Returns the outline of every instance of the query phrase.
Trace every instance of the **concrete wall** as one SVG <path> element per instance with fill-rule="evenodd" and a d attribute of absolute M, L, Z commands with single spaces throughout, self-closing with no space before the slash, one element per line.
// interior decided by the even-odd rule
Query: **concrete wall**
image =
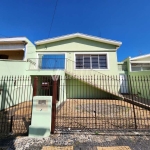
<path fill-rule="evenodd" d="M 1 60 L 0 63 L 0 77 L 3 76 L 10 76 L 10 75 L 14 76 L 23 75 L 27 75 L 27 72 L 26 71 L 28 67 L 28 63 L 25 61 L 10 60 L 9 62 L 9 60 L 5 61 L 6 60 Z"/>
<path fill-rule="evenodd" d="M 25 55 L 26 59 L 24 60 L 27 60 L 29 58 L 36 58 L 37 54 L 36 56 L 36 48 L 34 44 L 30 41 L 27 39 L 27 43 L 28 42 L 26 46 Z"/>
<path fill-rule="evenodd" d="M 129 73 L 132 83 L 131 81 L 132 87 L 132 92 L 135 94 L 140 93 L 139 96 L 150 100 L 150 71 L 139 71 L 135 72 L 131 72 Z"/>
<path fill-rule="evenodd" d="M 101 90 L 93 86 L 86 83 L 81 80 L 75 79 L 67 79 L 66 82 L 66 86 L 67 94 L 66 92 L 67 98 L 71 99 L 69 98 L 74 99 L 81 99 L 79 98 L 84 99 L 112 99 L 117 97 L 112 96 L 112 95 Z"/>
<path fill-rule="evenodd" d="M 0 110 L 6 109 L 7 108 L 18 104 L 24 102 L 28 101 L 32 101 L 33 90 L 31 82 L 31 78 L 29 77 L 15 77 L 9 76 L 1 78 L 0 79 L 0 90 L 1 88 L 0 97 Z"/>

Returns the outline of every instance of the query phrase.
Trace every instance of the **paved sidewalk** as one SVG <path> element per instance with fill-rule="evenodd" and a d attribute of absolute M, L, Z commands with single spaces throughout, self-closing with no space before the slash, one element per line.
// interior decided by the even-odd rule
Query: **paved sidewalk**
<path fill-rule="evenodd" d="M 128 134 L 126 134 L 122 132 L 116 133 L 117 132 L 111 133 L 105 133 L 93 134 L 88 132 L 64 133 L 59 133 L 59 132 L 46 138 L 36 138 L 22 137 L 18 137 L 14 139 L 10 138 L 1 139 L 0 143 L 0 147 L 4 147 L 1 149 L 14 150 L 50 150 L 48 149 L 55 150 L 73 150 L 123 150 L 149 150 L 150 148 L 150 133 L 141 133 L 135 132 Z"/>
<path fill-rule="evenodd" d="M 74 149 L 73 146 L 66 146 L 62 147 L 56 146 L 45 146 L 41 149 L 44 150 L 73 150 Z M 115 146 L 111 147 L 96 147 L 97 150 L 132 150 L 127 146 L 119 146 L 113 147 Z"/>

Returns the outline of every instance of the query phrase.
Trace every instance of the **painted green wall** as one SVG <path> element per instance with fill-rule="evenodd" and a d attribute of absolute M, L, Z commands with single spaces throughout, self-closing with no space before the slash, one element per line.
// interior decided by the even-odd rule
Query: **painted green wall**
<path fill-rule="evenodd" d="M 92 69 L 88 70 L 90 69 L 87 70 L 83 69 L 78 70 L 80 69 L 76 70 L 75 67 L 75 65 L 74 60 L 75 62 L 75 57 L 74 52 L 67 53 L 67 58 L 69 59 L 65 61 L 68 61 L 66 62 L 67 64 L 66 69 L 69 70 L 69 71 L 79 75 L 103 75 L 101 74 L 110 75 L 118 75 L 118 71 L 117 60 L 116 52 L 114 51 L 112 52 L 108 52 L 108 60 L 109 58 L 108 63 L 109 69 L 104 70 L 106 69 L 101 70 L 97 69 L 93 70 L 94 69 L 90 70 Z M 102 52 L 106 52 L 104 51 L 99 51 Z M 93 50 L 92 52 L 94 52 Z"/>
<path fill-rule="evenodd" d="M 21 61 L 14 60 L 10 61 L 0 61 L 0 71 L 1 69 L 0 74 L 0 78 L 1 76 L 5 76 L 8 75 L 6 76 L 14 75 L 12 76 L 21 75 L 27 75 L 26 69 L 27 71 L 28 67 L 28 63 L 25 61 Z"/>
<path fill-rule="evenodd" d="M 116 64 L 118 64 L 118 68 L 120 64 L 121 65 L 126 65 L 127 69 L 126 71 L 122 70 L 119 70 L 119 68 L 118 69 L 119 74 L 129 75 L 128 74 L 128 64 L 125 62 L 119 62 Z"/>
<path fill-rule="evenodd" d="M 150 71 L 140 71 L 136 72 L 130 72 L 129 74 L 131 78 L 132 82 L 132 89 L 133 93 L 138 94 L 136 93 L 140 93 L 140 94 L 139 96 L 150 100 Z"/>
<path fill-rule="evenodd" d="M 12 76 L 9 76 L 4 78 L 1 77 L 0 80 L 0 89 L 2 89 L 2 91 L 0 93 L 0 110 L 7 108 L 11 106 L 13 106 L 26 101 L 30 101 L 32 100 L 33 90 L 33 81 L 34 77 L 33 75 L 30 80 L 30 77 L 17 76 L 15 80 L 14 75 L 12 79 Z M 60 82 L 59 93 L 59 97 L 57 105 L 57 108 L 62 102 L 66 101 L 66 82 L 65 77 L 63 72 L 61 72 Z M 41 85 L 42 84 L 38 85 L 41 86 Z M 41 88 L 40 86 L 39 88 Z"/>
<path fill-rule="evenodd" d="M 67 79 L 66 82 L 66 86 L 67 94 L 66 92 L 67 98 L 71 98 L 76 99 L 76 98 L 89 99 L 102 99 L 100 98 L 104 99 L 108 99 L 117 98 L 113 96 L 108 93 L 105 92 L 88 84 L 77 79 Z"/>
<path fill-rule="evenodd" d="M 14 78 L 14 76 L 12 79 L 12 76 L 8 76 L 10 77 L 0 78 L 0 89 L 2 89 L 0 93 L 0 110 L 7 108 L 26 101 L 30 101 L 32 100 L 33 90 L 30 78 L 26 77 L 22 78 L 18 77 Z"/>
<path fill-rule="evenodd" d="M 60 41 L 47 44 L 44 44 L 36 47 L 37 51 L 52 52 L 50 51 L 57 52 L 71 52 L 76 51 L 80 52 L 84 51 L 88 51 L 90 52 L 94 50 L 95 51 L 107 51 L 116 50 L 116 47 L 113 45 L 97 42 L 81 38 L 71 38 L 73 39 L 64 40 Z"/>
<path fill-rule="evenodd" d="M 26 46 L 26 60 L 29 58 L 36 58 L 36 48 L 34 44 L 29 40 L 27 38 L 27 42 L 28 42 Z"/>
<path fill-rule="evenodd" d="M 129 86 L 130 86 L 129 88 L 129 92 L 132 92 L 133 94 L 137 94 L 138 92 L 141 93 L 139 96 L 150 100 L 150 85 L 149 81 L 146 81 L 147 79 L 150 80 L 150 71 L 130 71 L 130 57 L 128 57 L 125 61 L 127 62 L 128 70 L 128 75 L 130 76 L 130 80 L 128 81 L 130 81 Z"/>

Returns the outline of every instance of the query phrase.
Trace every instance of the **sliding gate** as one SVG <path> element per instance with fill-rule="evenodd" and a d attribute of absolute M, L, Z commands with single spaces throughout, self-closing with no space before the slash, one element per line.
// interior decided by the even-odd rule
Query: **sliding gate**
<path fill-rule="evenodd" d="M 56 123 L 56 130 L 69 131 L 77 131 L 75 130 L 84 131 L 90 131 L 96 133 L 100 131 L 109 130 L 127 130 L 125 131 L 132 130 L 150 130 L 150 99 L 148 99 L 149 93 L 143 98 L 139 95 L 135 93 L 135 89 L 139 89 L 142 91 L 146 91 L 146 88 L 150 87 L 146 80 L 143 80 L 141 87 L 139 83 L 131 78 L 132 83 L 132 89 L 130 89 L 129 93 L 125 95 L 121 95 L 119 92 L 115 94 L 108 91 L 113 91 L 111 90 L 103 90 L 108 89 L 114 88 L 114 83 L 105 85 L 98 81 L 101 79 L 89 77 L 97 83 L 101 84 L 99 87 L 96 83 L 95 86 L 91 85 L 85 81 L 87 81 L 86 77 L 81 78 L 80 76 L 78 79 L 74 77 L 68 77 L 64 80 L 66 80 L 66 85 L 61 85 L 66 87 L 66 92 L 64 90 L 64 96 L 61 104 L 57 106 Z M 115 88 L 119 89 L 119 83 Z M 125 80 L 129 83 L 126 85 L 130 85 L 129 80 Z M 117 80 L 120 80 L 119 76 Z M 147 78 L 149 82 L 150 78 Z M 101 86 L 107 86 L 105 88 Z M 65 99 L 65 94 L 67 95 Z"/>

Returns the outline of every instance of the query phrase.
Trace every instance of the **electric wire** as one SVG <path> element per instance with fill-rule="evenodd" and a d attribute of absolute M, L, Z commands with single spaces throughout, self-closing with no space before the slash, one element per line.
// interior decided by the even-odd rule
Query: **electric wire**
<path fill-rule="evenodd" d="M 48 34 L 48 38 L 50 35 L 50 34 L 52 27 L 54 19 L 57 6 L 58 0 L 56 0 L 55 8 L 54 11 L 52 19 L 50 26 L 50 28 Z"/>

